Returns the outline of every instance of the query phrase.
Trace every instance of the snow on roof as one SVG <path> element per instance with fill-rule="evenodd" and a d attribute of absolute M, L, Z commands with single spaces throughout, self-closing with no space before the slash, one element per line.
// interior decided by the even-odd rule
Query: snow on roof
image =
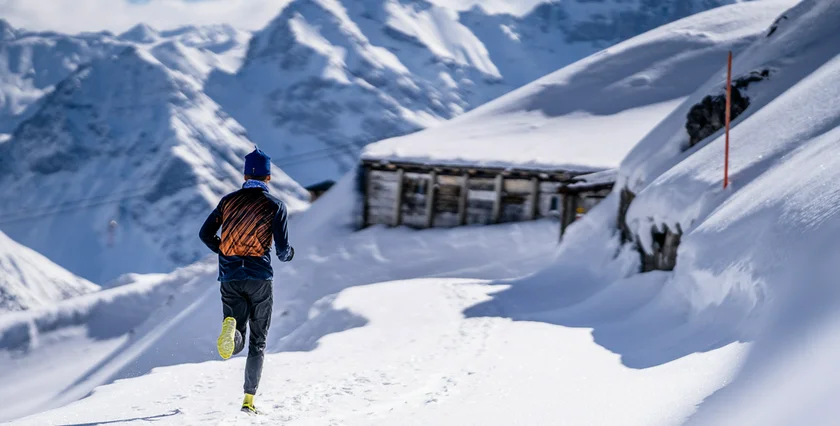
<path fill-rule="evenodd" d="M 728 50 L 740 50 L 764 34 L 767 28 L 790 1 L 768 1 L 732 5 L 696 15 L 659 28 L 593 55 L 487 104 L 463 116 L 424 131 L 371 144 L 362 153 L 362 160 L 459 166 L 574 171 L 583 172 L 616 168 L 631 148 L 722 65 Z"/>
<path fill-rule="evenodd" d="M 581 189 L 595 186 L 606 185 L 615 183 L 619 169 L 611 169 L 574 177 L 576 182 L 568 186 L 574 189 L 580 188 Z"/>
<path fill-rule="evenodd" d="M 588 172 L 617 167 L 634 142 L 642 137 L 677 105 L 674 101 L 623 111 L 611 116 L 596 116 L 584 113 L 577 113 L 554 118 L 547 117 L 538 112 L 523 112 L 456 123 L 370 145 L 363 153 L 363 159 L 454 166 Z"/>

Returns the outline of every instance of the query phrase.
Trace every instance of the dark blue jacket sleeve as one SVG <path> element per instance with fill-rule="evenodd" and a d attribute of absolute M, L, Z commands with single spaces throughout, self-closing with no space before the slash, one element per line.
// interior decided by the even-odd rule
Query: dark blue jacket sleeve
<path fill-rule="evenodd" d="M 294 249 L 289 243 L 287 216 L 287 211 L 283 202 L 278 202 L 279 208 L 273 220 L 272 229 L 278 257 L 282 262 L 288 262 L 292 260 L 294 256 Z"/>
<path fill-rule="evenodd" d="M 199 237 L 204 244 L 212 251 L 218 254 L 220 251 L 221 240 L 216 234 L 220 228 L 222 223 L 222 215 L 218 206 L 208 217 L 202 226 L 199 233 Z"/>

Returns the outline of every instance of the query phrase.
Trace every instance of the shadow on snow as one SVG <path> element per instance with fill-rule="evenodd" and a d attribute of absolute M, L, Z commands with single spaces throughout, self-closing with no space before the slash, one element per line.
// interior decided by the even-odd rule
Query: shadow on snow
<path fill-rule="evenodd" d="M 125 423 L 138 421 L 136 422 L 154 422 L 163 419 L 181 414 L 181 410 L 176 409 L 169 412 L 161 414 L 143 417 L 132 418 L 126 419 L 122 419 L 85 423 L 63 424 L 60 426 L 90 426 L 110 424 Z"/>
<path fill-rule="evenodd" d="M 519 321 L 541 322 L 564 327 L 591 328 L 594 342 L 621 357 L 621 362 L 629 368 L 643 369 L 665 364 L 694 353 L 711 351 L 744 339 L 741 325 L 749 320 L 750 312 L 746 312 L 737 297 L 726 297 L 719 305 L 700 311 L 693 309 L 687 298 L 671 280 L 673 273 L 660 271 L 641 274 L 632 272 L 636 264 L 626 249 L 618 250 L 616 241 L 614 246 L 602 251 L 611 253 L 602 261 L 583 261 L 577 256 L 560 256 L 556 266 L 526 278 L 514 281 L 498 281 L 495 285 L 511 285 L 508 289 L 493 294 L 492 299 L 468 308 L 464 312 L 465 317 L 501 317 Z M 624 266 L 615 264 L 623 259 L 631 259 Z"/>

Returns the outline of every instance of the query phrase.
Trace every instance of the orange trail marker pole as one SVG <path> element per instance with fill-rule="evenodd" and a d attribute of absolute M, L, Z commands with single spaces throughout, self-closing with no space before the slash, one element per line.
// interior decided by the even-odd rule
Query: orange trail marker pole
<path fill-rule="evenodd" d="M 728 64 L 726 94 L 726 101 L 725 124 L 726 128 L 725 145 L 725 155 L 724 174 L 723 187 L 725 190 L 728 186 L 729 153 L 730 147 L 730 137 L 731 115 L 731 107 L 732 89 L 731 85 L 732 75 L 732 60 L 733 56 L 731 50 L 728 55 Z"/>

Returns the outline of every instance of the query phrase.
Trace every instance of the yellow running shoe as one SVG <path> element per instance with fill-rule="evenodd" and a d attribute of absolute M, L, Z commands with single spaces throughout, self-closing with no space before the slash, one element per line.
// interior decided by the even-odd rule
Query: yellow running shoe
<path fill-rule="evenodd" d="M 244 400 L 242 406 L 241 411 L 250 414 L 259 414 L 255 407 L 253 400 L 255 395 L 249 394 L 245 394 Z"/>
<path fill-rule="evenodd" d="M 227 317 L 223 320 L 222 329 L 217 342 L 217 347 L 219 355 L 224 359 L 228 359 L 232 356 L 235 349 L 236 320 L 232 317 Z"/>

